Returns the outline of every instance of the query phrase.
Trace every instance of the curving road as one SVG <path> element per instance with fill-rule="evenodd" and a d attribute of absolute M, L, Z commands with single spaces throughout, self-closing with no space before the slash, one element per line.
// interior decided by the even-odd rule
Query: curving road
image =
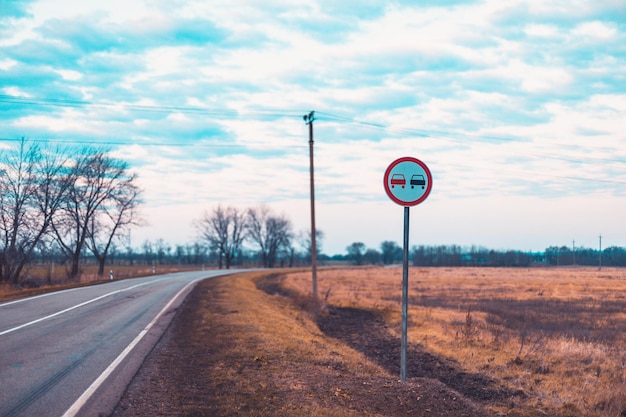
<path fill-rule="evenodd" d="M 197 271 L 146 277 L 57 292 L 0 304 L 0 416 L 48 416 L 52 417 L 105 416 L 110 414 L 136 371 L 168 325 L 176 308 L 198 280 L 240 271 Z"/>

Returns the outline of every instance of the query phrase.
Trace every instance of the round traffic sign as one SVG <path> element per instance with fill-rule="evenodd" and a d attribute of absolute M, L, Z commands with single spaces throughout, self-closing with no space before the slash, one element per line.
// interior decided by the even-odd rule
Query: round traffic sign
<path fill-rule="evenodd" d="M 428 196 L 432 187 L 432 176 L 427 166 L 421 161 L 412 157 L 402 157 L 392 162 L 386 170 L 384 177 L 384 183 L 385 191 L 392 200 L 398 204 L 404 206 L 414 206 L 424 201 Z"/>

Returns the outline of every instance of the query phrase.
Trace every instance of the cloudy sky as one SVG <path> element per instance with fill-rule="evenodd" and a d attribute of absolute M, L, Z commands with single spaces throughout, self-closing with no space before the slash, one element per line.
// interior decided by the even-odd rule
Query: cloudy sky
<path fill-rule="evenodd" d="M 172 243 L 190 243 L 197 238 L 191 221 L 219 204 L 247 208 L 264 203 L 292 220 L 295 232 L 310 228 L 308 128 L 301 116 L 315 110 L 314 132 L 317 227 L 324 232 L 323 252 L 343 253 L 349 244 L 358 240 L 375 249 L 386 239 L 402 243 L 403 208 L 386 196 L 382 179 L 387 166 L 398 157 L 411 156 L 422 160 L 432 172 L 433 188 L 427 200 L 411 209 L 411 245 L 461 244 L 501 249 L 542 250 L 551 245 L 598 247 L 600 233 L 603 247 L 626 245 L 626 3 L 622 0 L 354 1 L 228 0 L 177 1 L 169 0 L 53 0 L 25 1 L 0 0 L 0 148 L 14 146 L 17 138 L 60 143 L 105 145 L 132 165 L 145 192 L 143 214 L 148 225 L 133 232 L 133 245 L 160 238 Z"/>

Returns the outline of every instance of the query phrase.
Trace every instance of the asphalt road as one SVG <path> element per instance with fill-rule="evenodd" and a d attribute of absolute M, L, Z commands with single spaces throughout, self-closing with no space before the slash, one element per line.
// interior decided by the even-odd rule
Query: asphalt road
<path fill-rule="evenodd" d="M 110 414 L 133 376 L 170 321 L 176 309 L 197 280 L 233 273 L 238 271 L 197 271 L 145 277 L 53 293 L 0 304 L 0 416 L 45 416 L 49 417 L 106 416 Z"/>

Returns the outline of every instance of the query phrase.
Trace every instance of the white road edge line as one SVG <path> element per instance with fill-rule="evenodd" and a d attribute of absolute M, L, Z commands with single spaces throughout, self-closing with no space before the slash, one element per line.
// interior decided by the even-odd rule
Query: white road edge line
<path fill-rule="evenodd" d="M 63 415 L 62 417 L 75 417 L 80 410 L 87 402 L 95 392 L 113 372 L 150 330 L 154 325 L 182 293 L 187 290 L 187 288 L 205 278 L 198 278 L 185 286 L 169 301 L 157 315 L 118 356 L 72 405 Z"/>
<path fill-rule="evenodd" d="M 139 284 L 129 287 L 111 292 L 89 300 L 49 315 L 23 324 L 0 332 L 0 336 L 13 332 L 32 325 L 46 320 L 60 315 L 73 310 L 89 304 L 109 296 L 136 288 L 156 282 L 157 282 L 165 278 L 154 280 Z"/>

